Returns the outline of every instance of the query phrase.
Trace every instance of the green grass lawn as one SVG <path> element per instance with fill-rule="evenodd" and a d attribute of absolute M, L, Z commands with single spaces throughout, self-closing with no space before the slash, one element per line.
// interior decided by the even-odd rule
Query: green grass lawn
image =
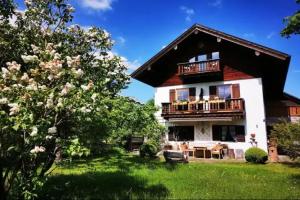
<path fill-rule="evenodd" d="M 218 198 L 223 199 L 300 199 L 300 165 L 295 165 L 273 164 L 257 165 L 242 163 L 210 163 L 200 162 L 184 164 L 167 164 L 161 160 L 152 160 L 142 159 L 136 156 L 119 153 L 115 154 L 99 158 L 86 161 L 74 161 L 70 164 L 66 163 L 54 169 L 41 194 L 42 199 L 48 198 L 87 199 L 164 199 L 168 198 L 183 199 L 214 199 Z"/>

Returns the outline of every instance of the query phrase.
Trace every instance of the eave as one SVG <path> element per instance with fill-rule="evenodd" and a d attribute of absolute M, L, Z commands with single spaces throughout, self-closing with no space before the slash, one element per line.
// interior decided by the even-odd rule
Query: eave
<path fill-rule="evenodd" d="M 251 49 L 256 52 L 262 53 L 283 61 L 285 64 L 286 68 L 283 75 L 284 77 L 284 81 L 286 78 L 287 72 L 290 60 L 290 55 L 287 54 L 255 43 L 237 37 L 232 35 L 203 26 L 204 25 L 195 24 L 181 35 L 173 41 L 170 44 L 160 51 L 131 74 L 131 78 L 132 77 L 143 82 L 143 80 L 140 80 L 139 77 L 140 74 L 147 71 L 155 63 L 161 58 L 176 47 L 179 44 L 189 36 L 197 31 L 205 33 L 220 39 Z M 150 85 L 152 84 L 146 83 Z"/>

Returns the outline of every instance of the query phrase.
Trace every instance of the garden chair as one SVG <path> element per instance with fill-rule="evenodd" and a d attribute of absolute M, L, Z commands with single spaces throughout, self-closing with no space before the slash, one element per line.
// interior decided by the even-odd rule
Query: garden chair
<path fill-rule="evenodd" d="M 218 155 L 218 159 L 221 159 L 222 158 L 223 150 L 223 146 L 219 144 L 215 145 L 211 150 L 211 158 L 213 158 L 213 155 Z"/>

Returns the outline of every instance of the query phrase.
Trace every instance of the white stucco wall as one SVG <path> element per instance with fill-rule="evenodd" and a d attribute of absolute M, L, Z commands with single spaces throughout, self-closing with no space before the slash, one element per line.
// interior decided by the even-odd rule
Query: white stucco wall
<path fill-rule="evenodd" d="M 290 117 L 291 122 L 294 123 L 300 123 L 300 117 L 296 116 L 291 116 L 293 117 Z"/>
<path fill-rule="evenodd" d="M 204 99 L 209 99 L 209 86 L 227 84 L 240 84 L 240 95 L 245 101 L 245 106 L 246 114 L 245 119 L 241 120 L 236 120 L 229 122 L 181 122 L 177 125 L 194 125 L 195 129 L 195 140 L 193 143 L 197 144 L 199 143 L 210 144 L 212 145 L 217 143 L 217 141 L 212 141 L 212 132 L 211 128 L 213 124 L 224 125 L 222 124 L 241 125 L 245 125 L 245 142 L 221 142 L 228 144 L 230 148 L 239 149 L 243 149 L 244 151 L 250 147 L 251 147 L 250 140 L 250 133 L 255 133 L 256 135 L 257 146 L 267 151 L 267 141 L 265 119 L 265 115 L 263 95 L 261 78 L 256 78 L 252 79 L 238 80 L 217 82 L 201 83 L 191 84 L 174 86 L 162 87 L 155 88 L 155 104 L 161 107 L 161 103 L 165 102 L 169 102 L 169 90 L 172 89 L 185 88 L 196 87 L 196 99 L 199 99 L 200 89 L 203 88 L 204 92 Z M 168 126 L 168 122 L 164 120 L 161 116 L 161 109 L 156 115 L 157 119 L 162 123 Z M 205 129 L 205 134 L 201 133 L 201 129 L 203 125 Z"/>

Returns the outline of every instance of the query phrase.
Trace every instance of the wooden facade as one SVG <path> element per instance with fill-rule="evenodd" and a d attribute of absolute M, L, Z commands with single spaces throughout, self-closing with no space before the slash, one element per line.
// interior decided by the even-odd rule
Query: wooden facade
<path fill-rule="evenodd" d="M 264 83 L 264 89 L 265 99 L 272 99 L 281 96 L 283 91 L 288 68 L 290 60 L 290 56 L 284 53 L 235 37 L 231 35 L 196 24 L 176 39 L 169 45 L 144 64 L 138 69 L 132 73 L 132 77 L 154 87 L 158 87 L 179 85 L 204 82 L 221 81 L 236 80 L 254 78 L 262 78 Z M 183 78 L 178 67 L 181 63 L 187 63 L 191 57 L 198 55 L 210 53 L 211 52 L 219 52 L 220 56 L 218 66 L 221 73 L 204 73 L 200 76 L 191 76 L 188 78 Z M 275 87 L 276 92 L 273 91 Z"/>
<path fill-rule="evenodd" d="M 288 107 L 288 112 L 289 116 L 300 116 L 300 106 L 290 106 L 292 107 Z"/>
<path fill-rule="evenodd" d="M 285 118 L 296 117 L 300 117 L 300 104 L 299 99 L 295 97 L 291 97 L 291 96 L 285 93 L 284 94 L 281 99 L 277 99 L 266 102 L 266 117 L 269 118 Z"/>
<path fill-rule="evenodd" d="M 255 77 L 251 75 L 239 70 L 226 65 L 225 65 L 223 69 L 223 73 L 224 81 L 234 80 L 245 79 L 253 78 Z"/>
<path fill-rule="evenodd" d="M 159 87 L 181 85 L 206 82 L 226 81 L 257 78 L 261 78 L 264 98 L 266 117 L 283 117 L 300 116 L 300 100 L 294 97 L 284 97 L 284 86 L 288 70 L 290 60 L 290 56 L 286 54 L 255 43 L 250 42 L 234 36 L 197 24 L 196 24 L 189 29 L 163 49 L 134 72 L 130 75 L 138 80 L 154 87 Z M 184 114 L 197 116 L 198 115 L 228 113 L 238 113 L 238 115 L 243 116 L 245 111 L 243 107 L 233 111 L 229 105 L 226 109 L 214 110 L 195 110 L 191 104 L 187 105 L 186 110 L 176 110 L 177 105 L 172 103 L 176 100 L 175 95 L 175 90 L 170 91 L 170 102 L 163 105 L 163 117 L 174 116 L 180 116 Z M 217 52 L 219 56 L 216 60 L 210 56 L 207 60 L 203 61 L 196 60 L 192 63 L 191 58 L 201 55 L 207 55 L 213 52 Z M 239 99 L 240 93 L 238 86 L 232 86 L 232 99 Z M 288 105 L 280 102 L 284 100 L 288 100 L 294 103 Z M 195 101 L 193 95 L 190 95 L 189 100 L 191 102 Z M 212 105 L 209 101 L 205 104 Z M 233 102 L 230 99 L 225 101 Z M 240 99 L 239 102 L 244 102 Z"/>

